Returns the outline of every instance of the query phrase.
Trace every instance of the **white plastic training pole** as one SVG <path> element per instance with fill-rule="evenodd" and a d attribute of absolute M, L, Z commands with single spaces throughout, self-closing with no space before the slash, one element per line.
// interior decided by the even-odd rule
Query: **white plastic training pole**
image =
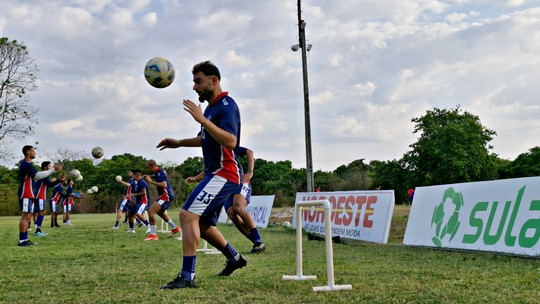
<path fill-rule="evenodd" d="M 214 247 L 211 249 L 208 248 L 208 242 L 205 240 L 203 240 L 203 248 L 201 248 L 197 249 L 197 252 L 204 252 L 206 254 L 220 254 L 222 253 L 215 248 Z"/>
<path fill-rule="evenodd" d="M 330 202 L 327 200 L 320 200 L 318 201 L 308 201 L 296 203 L 296 207 L 297 251 L 296 260 L 297 264 L 296 268 L 298 273 L 294 276 L 289 276 L 285 275 L 281 278 L 284 280 L 300 280 L 315 279 L 317 276 L 305 276 L 302 272 L 302 225 L 301 210 L 303 206 L 318 206 L 322 205 L 324 209 L 325 233 L 326 256 L 327 266 L 327 277 L 328 281 L 326 286 L 313 287 L 313 291 L 327 291 L 348 290 L 352 290 L 352 285 L 335 285 L 334 277 L 333 256 L 333 248 L 331 232 L 331 222 L 330 217 L 332 209 Z"/>
<path fill-rule="evenodd" d="M 303 250 L 302 245 L 302 222 L 300 217 L 302 206 L 297 203 L 296 214 L 296 275 L 293 276 L 289 275 L 283 275 L 282 278 L 284 280 L 312 280 L 318 277 L 314 275 L 306 276 L 303 275 L 303 258 L 302 254 Z"/>
<path fill-rule="evenodd" d="M 161 218 L 161 223 L 160 230 L 156 231 L 158 232 L 163 233 L 169 233 L 169 228 L 168 223 L 167 223 L 162 219 Z M 167 214 L 167 210 L 166 209 L 164 213 Z"/>

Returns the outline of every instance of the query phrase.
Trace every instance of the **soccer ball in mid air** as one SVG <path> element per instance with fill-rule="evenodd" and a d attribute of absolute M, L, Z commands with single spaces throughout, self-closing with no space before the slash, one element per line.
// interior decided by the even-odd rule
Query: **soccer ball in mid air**
<path fill-rule="evenodd" d="M 71 170 L 70 175 L 75 179 L 79 178 L 81 175 L 80 171 L 76 169 L 72 169 L 74 170 Z"/>
<path fill-rule="evenodd" d="M 159 88 L 164 88 L 170 85 L 174 81 L 175 75 L 175 70 L 173 66 L 167 59 L 159 57 L 154 57 L 147 62 L 144 69 L 144 76 L 148 83 L 154 87 Z"/>
<path fill-rule="evenodd" d="M 102 157 L 103 157 L 104 153 L 104 150 L 100 147 L 95 147 L 93 148 L 91 153 L 94 158 L 98 159 Z"/>

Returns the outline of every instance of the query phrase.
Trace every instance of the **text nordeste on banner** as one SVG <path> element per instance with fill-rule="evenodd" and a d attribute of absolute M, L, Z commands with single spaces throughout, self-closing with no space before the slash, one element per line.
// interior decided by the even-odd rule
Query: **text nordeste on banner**
<path fill-rule="evenodd" d="M 295 202 L 310 201 L 328 199 L 332 206 L 331 219 L 332 235 L 342 238 L 366 241 L 386 244 L 388 240 L 395 199 L 393 190 L 376 190 L 372 191 L 357 191 L 323 192 L 297 193 Z M 319 206 L 313 206 L 311 207 L 303 207 L 301 212 L 302 222 L 302 227 L 306 232 L 318 234 L 325 234 L 324 213 L 323 207 Z M 296 203 L 292 227 L 296 229 Z"/>

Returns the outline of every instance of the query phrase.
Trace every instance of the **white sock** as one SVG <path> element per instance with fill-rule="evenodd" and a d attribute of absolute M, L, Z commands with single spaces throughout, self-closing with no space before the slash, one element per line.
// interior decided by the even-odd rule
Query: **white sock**
<path fill-rule="evenodd" d="M 177 227 L 174 223 L 172 219 L 167 222 L 169 226 L 173 229 L 175 229 Z"/>

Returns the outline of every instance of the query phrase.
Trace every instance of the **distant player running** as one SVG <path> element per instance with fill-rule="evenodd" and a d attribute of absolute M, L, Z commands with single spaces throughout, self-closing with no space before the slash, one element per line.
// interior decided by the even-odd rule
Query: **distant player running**
<path fill-rule="evenodd" d="M 146 233 L 150 233 L 150 225 L 149 221 L 145 219 L 144 213 L 148 208 L 149 196 L 147 183 L 142 179 L 141 172 L 140 170 L 132 170 L 133 174 L 133 178 L 137 184 L 136 189 L 132 189 L 132 191 L 129 196 L 132 198 L 132 201 L 128 215 L 129 225 L 129 230 L 125 233 L 135 233 L 134 226 L 134 218 L 136 217 L 140 219 L 144 224 L 147 228 Z"/>
<path fill-rule="evenodd" d="M 253 175 L 254 165 L 255 161 L 253 151 L 244 147 L 238 147 L 235 151 L 239 157 L 246 156 L 248 163 L 248 170 L 244 174 L 242 178 L 242 183 L 238 188 L 236 194 L 227 201 L 224 206 L 228 216 L 233 222 L 239 231 L 253 243 L 251 253 L 258 253 L 265 250 L 265 246 L 259 233 L 256 225 L 246 208 L 250 201 L 251 194 L 252 190 L 250 181 Z"/>
<path fill-rule="evenodd" d="M 246 156 L 248 161 L 248 171 L 243 174 L 241 186 L 240 184 L 234 195 L 230 197 L 224 205 L 224 209 L 226 210 L 228 216 L 233 222 L 239 231 L 253 243 L 251 253 L 258 253 L 263 252 L 266 248 L 259 233 L 255 223 L 246 208 L 250 201 L 251 193 L 252 191 L 250 181 L 253 175 L 255 159 L 252 150 L 243 147 L 239 147 L 235 150 L 238 156 Z M 184 182 L 189 183 L 198 182 L 202 180 L 204 176 L 204 172 L 202 172 L 196 176 L 187 178 Z"/>
<path fill-rule="evenodd" d="M 155 185 L 157 188 L 158 196 L 157 200 L 153 203 L 148 211 L 150 225 L 151 231 L 149 236 L 145 239 L 146 241 L 159 240 L 156 231 L 156 221 L 155 216 L 156 214 L 162 218 L 171 228 L 170 237 L 181 231 L 180 230 L 169 217 L 166 212 L 171 202 L 174 198 L 174 194 L 166 173 L 163 169 L 158 166 L 155 160 L 151 159 L 146 162 L 146 167 L 149 173 L 154 174 L 154 180 L 149 176 L 145 175 L 144 178 L 147 183 Z"/>

